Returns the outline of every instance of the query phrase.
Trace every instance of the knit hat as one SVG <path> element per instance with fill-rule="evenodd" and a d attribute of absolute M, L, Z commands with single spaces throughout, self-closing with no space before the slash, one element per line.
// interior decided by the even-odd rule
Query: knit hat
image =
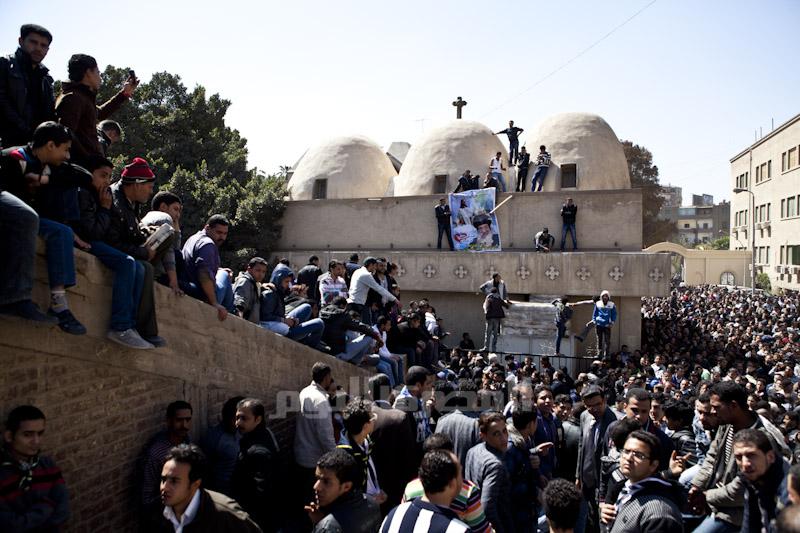
<path fill-rule="evenodd" d="M 146 160 L 137 156 L 130 164 L 125 166 L 121 174 L 122 179 L 124 183 L 143 183 L 150 182 L 155 180 L 155 176 Z"/>

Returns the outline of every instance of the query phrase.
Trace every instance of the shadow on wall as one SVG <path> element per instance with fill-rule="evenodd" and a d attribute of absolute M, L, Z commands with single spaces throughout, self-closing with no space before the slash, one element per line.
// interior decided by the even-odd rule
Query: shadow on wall
<path fill-rule="evenodd" d="M 166 348 L 146 351 L 128 350 L 105 339 L 110 313 L 111 275 L 92 255 L 75 251 L 78 285 L 68 291 L 72 311 L 89 330 L 86 336 L 71 336 L 54 327 L 46 327 L 7 317 L 0 318 L 0 411 L 2 420 L 13 407 L 27 402 L 39 406 L 48 419 L 43 453 L 54 458 L 63 471 L 70 494 L 71 514 L 68 531 L 135 530 L 133 475 L 135 461 L 148 439 L 162 427 L 166 405 L 177 398 L 189 401 L 193 407 L 192 441 L 197 441 L 209 424 L 216 423 L 224 400 L 237 394 L 263 398 L 269 411 L 282 413 L 268 422 L 285 450 L 290 450 L 297 393 L 311 381 L 310 368 L 319 359 L 331 365 L 337 381 L 355 395 L 370 373 L 274 334 L 233 316 L 220 323 L 212 307 L 188 297 L 176 297 L 165 287 L 156 287 L 156 301 L 160 333 L 169 343 Z M 49 296 L 41 245 L 36 267 L 35 300 L 42 305 Z"/>

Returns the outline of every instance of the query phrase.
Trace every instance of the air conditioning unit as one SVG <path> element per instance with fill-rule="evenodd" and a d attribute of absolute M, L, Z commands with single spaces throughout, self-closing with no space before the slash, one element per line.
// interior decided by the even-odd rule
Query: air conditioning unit
<path fill-rule="evenodd" d="M 766 229 L 770 227 L 770 221 L 764 221 L 762 225 L 763 229 Z"/>
<path fill-rule="evenodd" d="M 763 229 L 763 224 L 761 223 L 756 223 L 755 225 L 756 229 Z"/>
<path fill-rule="evenodd" d="M 792 269 L 792 273 L 796 275 L 800 274 L 800 266 L 793 266 Z"/>
<path fill-rule="evenodd" d="M 783 272 L 783 266 L 781 265 L 776 265 L 775 268 L 775 272 L 779 274 L 782 274 Z"/>

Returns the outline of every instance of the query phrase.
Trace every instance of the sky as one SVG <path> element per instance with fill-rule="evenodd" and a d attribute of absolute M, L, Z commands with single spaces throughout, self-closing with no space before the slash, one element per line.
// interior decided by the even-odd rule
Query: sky
<path fill-rule="evenodd" d="M 80 3 L 29 0 L 25 2 L 0 1 L 2 54 L 13 52 L 21 23 L 33 22 L 46 26 L 55 37 L 45 63 L 55 78 L 66 79 L 67 58 L 75 52 L 94 55 L 99 64 L 133 68 L 143 82 L 160 70 L 180 75 L 189 88 L 199 84 L 233 102 L 226 121 L 248 139 L 249 164 L 270 173 L 295 162 L 311 146 L 337 135 L 365 135 L 384 147 L 395 141 L 415 142 L 422 133 L 455 118 L 451 102 L 460 95 L 469 102 L 463 115 L 499 131 L 510 119 L 529 131 L 549 115 L 573 110 L 598 114 L 609 123 L 618 136 L 649 148 L 660 171 L 660 182 L 683 187 L 684 203 L 690 202 L 692 193 L 709 193 L 718 201 L 731 198 L 730 158 L 748 147 L 759 133 L 764 134 L 798 113 L 800 0 L 670 0 L 474 1 L 470 0 L 338 1 L 171 1 L 104 2 L 85 0 Z"/>

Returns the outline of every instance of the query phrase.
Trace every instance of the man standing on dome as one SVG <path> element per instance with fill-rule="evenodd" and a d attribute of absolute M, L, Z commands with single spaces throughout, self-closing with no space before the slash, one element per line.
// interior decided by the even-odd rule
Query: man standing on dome
<path fill-rule="evenodd" d="M 502 190 L 501 192 L 506 192 L 507 188 L 502 172 L 503 171 L 507 170 L 502 163 L 502 152 L 497 152 L 495 157 L 491 160 L 489 165 L 490 171 L 493 177 L 497 179 L 501 186 Z"/>
<path fill-rule="evenodd" d="M 526 184 L 530 161 L 530 155 L 524 146 L 523 146 L 520 153 L 517 158 L 517 183 L 515 189 L 516 192 L 525 192 Z"/>
<path fill-rule="evenodd" d="M 493 135 L 506 134 L 509 141 L 509 164 L 514 166 L 519 158 L 519 141 L 518 136 L 525 130 L 514 126 L 514 121 L 510 119 L 508 128 L 495 133 Z"/>
<path fill-rule="evenodd" d="M 532 185 L 531 192 L 537 191 L 541 193 L 544 180 L 548 171 L 551 161 L 551 155 L 546 150 L 546 145 L 540 145 L 540 152 L 537 156 L 536 165 L 537 163 L 537 168 L 532 180 Z M 538 180 L 538 190 L 536 186 Z"/>

